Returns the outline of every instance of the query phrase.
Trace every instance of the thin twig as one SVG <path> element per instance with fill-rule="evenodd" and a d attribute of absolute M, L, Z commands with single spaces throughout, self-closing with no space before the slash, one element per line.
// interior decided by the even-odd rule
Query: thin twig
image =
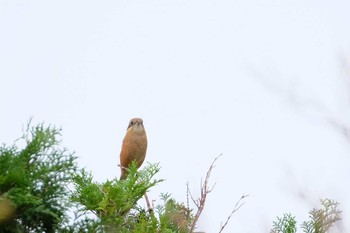
<path fill-rule="evenodd" d="M 187 201 L 189 198 L 190 197 L 193 203 L 198 207 L 199 207 L 198 202 L 198 201 L 194 199 L 191 192 L 189 188 L 189 183 L 187 183 Z"/>
<path fill-rule="evenodd" d="M 190 209 L 189 204 L 189 200 L 190 192 L 189 188 L 189 184 L 187 181 L 186 185 L 187 189 L 187 209 Z"/>
<path fill-rule="evenodd" d="M 298 94 L 296 88 L 292 88 L 283 86 L 271 81 L 260 73 L 253 69 L 254 74 L 253 76 L 258 81 L 268 90 L 280 96 L 289 101 L 291 105 L 301 112 L 306 116 L 308 116 L 305 110 L 312 111 L 319 115 L 320 119 L 324 122 L 328 124 L 343 135 L 346 140 L 350 141 L 350 127 L 349 123 L 334 115 L 326 104 L 317 99 L 311 98 Z M 342 67 L 345 71 L 345 84 L 347 87 L 347 89 L 350 89 L 350 61 L 343 60 L 343 67 Z M 348 94 L 348 100 L 350 103 L 350 94 Z"/>
<path fill-rule="evenodd" d="M 206 176 L 204 181 L 205 182 L 201 181 L 201 185 L 200 187 L 201 191 L 201 195 L 199 199 L 197 200 L 194 199 L 189 189 L 189 185 L 187 185 L 188 193 L 190 197 L 193 202 L 197 207 L 197 211 L 196 213 L 189 232 L 193 232 L 195 228 L 199 218 L 204 208 L 206 200 L 207 194 L 208 194 L 212 191 L 215 186 L 215 184 L 214 183 L 213 187 L 209 188 L 209 179 L 212 171 L 214 167 L 214 165 L 217 160 L 222 154 L 220 154 L 220 155 L 216 157 L 210 166 L 206 174 Z"/>
<path fill-rule="evenodd" d="M 339 120 L 334 119 L 332 118 L 328 118 L 327 120 L 329 124 L 337 130 L 349 141 L 350 141 L 350 127 L 344 123 Z"/>
<path fill-rule="evenodd" d="M 236 203 L 233 209 L 230 214 L 227 218 L 225 223 L 221 226 L 219 233 L 221 233 L 224 229 L 230 220 L 234 213 L 238 211 L 244 204 L 244 201 L 242 204 L 241 201 L 245 198 L 249 196 L 250 195 L 242 195 L 241 197 Z"/>

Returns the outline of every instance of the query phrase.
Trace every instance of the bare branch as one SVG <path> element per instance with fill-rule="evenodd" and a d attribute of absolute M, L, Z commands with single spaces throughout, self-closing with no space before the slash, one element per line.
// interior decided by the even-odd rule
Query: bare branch
<path fill-rule="evenodd" d="M 195 200 L 191 193 L 190 189 L 189 188 L 189 183 L 187 183 L 187 201 L 189 206 L 189 200 L 188 202 L 189 197 L 190 197 L 193 203 L 198 207 L 199 207 L 198 200 Z"/>
<path fill-rule="evenodd" d="M 193 232 L 195 228 L 199 218 L 202 213 L 203 210 L 205 205 L 207 194 L 208 194 L 212 191 L 215 186 L 214 184 L 214 186 L 210 188 L 209 185 L 209 181 L 211 173 L 214 167 L 214 165 L 217 160 L 222 154 L 220 154 L 220 155 L 216 157 L 210 166 L 206 174 L 206 176 L 204 181 L 205 182 L 201 181 L 201 185 L 200 187 L 201 191 L 201 195 L 199 199 L 195 201 L 189 189 L 189 185 L 187 183 L 187 192 L 190 197 L 192 201 L 197 207 L 197 211 L 194 218 L 192 225 L 189 232 Z"/>
<path fill-rule="evenodd" d="M 253 69 L 254 75 L 253 77 L 259 77 L 255 79 L 260 82 L 266 89 L 280 96 L 289 102 L 295 108 L 303 113 L 307 116 L 307 112 L 312 112 L 318 115 L 322 121 L 327 123 L 333 128 L 339 132 L 350 142 L 350 123 L 347 123 L 343 120 L 333 114 L 326 105 L 320 100 L 308 97 L 298 94 L 296 88 L 292 85 L 288 85 L 292 87 L 290 87 L 273 82 L 266 77 Z M 343 58 L 343 68 L 346 72 L 345 75 L 346 80 L 345 81 L 348 88 L 350 91 L 350 61 L 345 61 Z M 349 95 L 349 101 L 350 99 L 350 93 Z"/>
<path fill-rule="evenodd" d="M 350 61 L 349 57 L 343 56 L 340 57 L 340 62 L 343 73 L 344 80 L 346 87 L 347 90 L 350 90 Z M 350 102 L 350 92 L 347 92 L 347 103 L 349 106 Z"/>
<path fill-rule="evenodd" d="M 339 120 L 337 120 L 333 118 L 329 117 L 327 120 L 328 123 L 334 128 L 338 131 L 349 141 L 350 141 L 350 127 L 348 126 L 344 123 Z"/>
<path fill-rule="evenodd" d="M 242 204 L 241 201 L 245 198 L 249 196 L 250 195 L 244 195 L 244 193 L 241 197 L 236 203 L 233 209 L 230 214 L 227 218 L 226 222 L 221 226 L 219 233 L 221 233 L 224 229 L 230 220 L 234 213 L 238 211 L 244 204 L 244 201 Z"/>

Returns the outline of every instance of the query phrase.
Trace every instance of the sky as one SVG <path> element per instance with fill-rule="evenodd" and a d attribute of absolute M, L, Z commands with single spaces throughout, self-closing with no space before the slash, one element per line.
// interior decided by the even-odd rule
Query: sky
<path fill-rule="evenodd" d="M 161 170 L 157 177 L 166 180 L 151 191 L 148 197 L 160 203 L 159 193 L 170 193 L 179 201 L 186 202 L 186 182 L 194 195 L 199 195 L 200 182 L 214 158 L 221 154 L 212 173 L 210 184 L 215 186 L 208 199 L 197 229 L 208 233 L 217 232 L 241 196 L 248 195 L 243 206 L 230 220 L 224 232 L 269 232 L 276 217 L 289 212 L 295 215 L 299 224 L 307 218 L 309 210 L 319 207 L 320 198 L 330 198 L 339 202 L 344 219 L 333 232 L 350 232 L 350 212 L 349 187 L 350 141 L 328 123 L 329 119 L 349 125 L 350 107 L 347 74 L 342 62 L 350 57 L 350 32 L 347 28 L 350 21 L 350 2 L 345 0 L 326 1 L 320 0 L 235 0 L 172 0 L 68 1 L 34 1 L 0 0 L 0 107 L 0 142 L 10 144 L 16 140 L 31 117 L 34 124 L 42 122 L 62 128 L 62 144 L 77 154 L 79 166 L 91 170 L 96 180 L 100 182 L 120 176 L 118 165 L 121 145 L 129 120 L 134 117 L 143 117 L 149 144 L 145 162 L 160 163 Z"/>

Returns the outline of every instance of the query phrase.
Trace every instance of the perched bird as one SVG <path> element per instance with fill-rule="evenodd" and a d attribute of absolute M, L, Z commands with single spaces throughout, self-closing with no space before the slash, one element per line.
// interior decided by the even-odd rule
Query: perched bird
<path fill-rule="evenodd" d="M 143 125 L 143 120 L 140 118 L 132 118 L 129 123 L 126 134 L 123 140 L 120 156 L 121 174 L 120 178 L 121 180 L 126 178 L 128 173 L 127 169 L 135 159 L 138 169 L 142 164 L 146 156 L 147 144 L 147 139 L 146 132 Z"/>

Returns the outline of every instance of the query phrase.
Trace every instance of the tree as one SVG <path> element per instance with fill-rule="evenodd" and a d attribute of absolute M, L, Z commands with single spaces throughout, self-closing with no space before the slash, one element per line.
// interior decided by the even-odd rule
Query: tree
<path fill-rule="evenodd" d="M 0 206 L 4 206 L 0 210 L 0 232 L 53 232 L 59 230 L 62 223 L 67 221 L 67 211 L 70 205 L 66 187 L 70 182 L 76 169 L 75 158 L 72 154 L 65 149 L 60 147 L 60 141 L 57 140 L 60 130 L 50 126 L 46 128 L 41 124 L 35 127 L 30 127 L 28 123 L 28 128 L 20 140 L 24 140 L 26 144 L 24 148 L 20 149 L 15 145 L 9 147 L 5 145 L 0 146 Z"/>
<path fill-rule="evenodd" d="M 146 192 L 162 181 L 153 178 L 160 170 L 159 164 L 149 164 L 144 168 L 138 171 L 135 163 L 130 167 L 128 177 L 124 180 L 113 179 L 100 183 L 94 181 L 91 172 L 78 168 L 75 155 L 60 145 L 60 129 L 51 126 L 45 127 L 43 123 L 31 128 L 29 123 L 22 137 L 11 146 L 0 145 L 0 232 L 84 232 L 132 232 L 136 233 L 159 232 L 169 233 L 174 232 L 181 233 L 194 232 L 199 218 L 204 207 L 207 196 L 214 188 L 209 188 L 209 178 L 217 158 L 213 161 L 201 186 L 201 194 L 200 198 L 193 198 L 187 186 L 187 204 L 181 203 L 172 198 L 170 194 L 166 193 L 160 195 L 161 203 L 156 206 L 149 202 Z M 243 205 L 239 202 L 247 196 L 243 195 L 241 199 L 237 202 L 234 209 L 220 230 L 222 232 L 230 218 Z M 142 197 L 146 197 L 147 207 L 143 207 L 137 203 Z M 197 208 L 195 212 L 189 205 L 189 197 Z M 20 149 L 17 145 L 22 141 L 26 142 L 24 148 Z M 72 208 L 76 208 L 74 220 L 71 218 Z"/>
<path fill-rule="evenodd" d="M 144 168 L 138 171 L 135 163 L 130 167 L 128 177 L 124 180 L 111 179 L 101 183 L 93 181 L 93 175 L 84 169 L 78 169 L 75 155 L 61 146 L 61 141 L 57 139 L 61 131 L 52 126 L 44 127 L 44 123 L 31 128 L 29 123 L 23 136 L 12 146 L 0 145 L 0 232 L 64 232 L 68 233 L 85 232 L 116 232 L 151 233 L 155 232 L 168 233 L 180 233 L 195 232 L 197 222 L 205 206 L 207 195 L 212 191 L 214 186 L 209 187 L 209 179 L 215 163 L 218 157 L 211 164 L 201 185 L 200 198 L 193 197 L 187 184 L 187 204 L 178 202 L 167 193 L 160 195 L 161 203 L 156 206 L 149 202 L 147 195 L 147 191 L 164 180 L 153 179 L 160 169 L 159 164 L 149 164 Z M 326 233 L 340 218 L 340 211 L 336 202 L 326 199 L 321 201 L 323 208 L 310 210 L 310 220 L 302 223 L 301 227 L 305 232 Z M 278 218 L 273 224 L 272 232 L 296 233 L 296 220 L 289 214 L 285 214 L 282 218 Z M 238 211 L 244 203 L 241 201 L 249 195 L 242 195 L 235 205 L 232 211 L 223 225 L 219 228 L 218 232 L 223 232 L 232 215 Z M 143 207 L 137 202 L 145 196 L 147 205 Z M 70 218 L 71 207 L 76 207 L 75 218 Z M 23 149 L 18 148 L 16 143 L 24 140 L 25 144 Z M 193 209 L 189 207 L 190 199 L 197 209 Z"/>
<path fill-rule="evenodd" d="M 341 220 L 340 216 L 341 212 L 338 208 L 339 204 L 333 200 L 327 199 L 323 199 L 325 200 L 321 200 L 322 208 L 318 209 L 314 209 L 309 212 L 309 221 L 304 221 L 301 225 L 301 229 L 302 227 L 304 233 L 327 233 L 330 229 L 337 221 Z M 284 214 L 282 218 L 277 217 L 277 221 L 273 222 L 273 227 L 270 233 L 293 233 L 297 232 L 296 219 L 290 214 Z"/>

